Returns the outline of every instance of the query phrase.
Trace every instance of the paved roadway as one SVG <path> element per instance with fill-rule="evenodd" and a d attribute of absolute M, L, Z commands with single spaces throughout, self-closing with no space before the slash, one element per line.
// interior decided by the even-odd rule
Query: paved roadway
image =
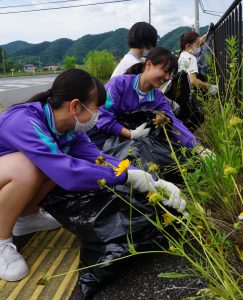
<path fill-rule="evenodd" d="M 51 86 L 53 81 L 57 75 L 49 75 L 29 76 L 0 78 L 0 104 L 3 104 L 5 106 L 9 106 L 16 103 L 22 102 L 28 100 L 32 96 L 40 92 L 48 90 Z"/>

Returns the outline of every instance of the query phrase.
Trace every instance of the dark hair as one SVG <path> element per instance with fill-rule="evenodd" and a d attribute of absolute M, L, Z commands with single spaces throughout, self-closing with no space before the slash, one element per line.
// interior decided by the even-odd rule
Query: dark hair
<path fill-rule="evenodd" d="M 195 42 L 198 38 L 199 37 L 200 37 L 198 33 L 191 31 L 193 32 L 187 32 L 182 35 L 181 34 L 180 43 L 181 51 L 185 49 L 187 44 L 191 44 Z"/>
<path fill-rule="evenodd" d="M 149 51 L 148 55 L 147 55 L 145 63 L 141 62 L 136 64 L 132 66 L 127 70 L 125 74 L 138 74 L 143 72 L 145 68 L 146 64 L 146 63 L 149 59 L 151 61 L 153 65 L 157 65 L 161 64 L 163 68 L 165 68 L 171 73 L 176 73 L 178 69 L 178 67 L 177 58 L 168 50 L 162 47 L 155 47 Z"/>
<path fill-rule="evenodd" d="M 133 25 L 130 29 L 128 33 L 128 44 L 129 48 L 137 48 L 141 49 L 144 48 L 149 49 L 155 47 L 157 43 L 157 31 L 151 24 L 144 22 L 138 22 Z"/>
<path fill-rule="evenodd" d="M 90 99 L 90 94 L 92 90 L 96 87 L 98 91 L 98 106 L 104 105 L 106 98 L 106 92 L 104 87 L 102 83 L 96 78 L 91 76 L 90 74 L 83 70 L 77 69 L 70 69 L 63 72 L 56 77 L 51 88 L 48 91 L 36 94 L 27 102 L 40 102 L 44 103 L 48 101 L 52 108 L 56 109 L 62 106 L 63 102 L 68 101 L 75 99 L 79 99 L 82 103 L 86 104 Z"/>

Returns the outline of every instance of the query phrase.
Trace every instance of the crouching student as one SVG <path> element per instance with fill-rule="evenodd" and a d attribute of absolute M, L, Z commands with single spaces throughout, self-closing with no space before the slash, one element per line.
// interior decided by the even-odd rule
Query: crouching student
<path fill-rule="evenodd" d="M 29 273 L 29 269 L 24 259 L 17 251 L 12 242 L 12 234 L 21 235 L 41 230 L 48 230 L 60 227 L 59 223 L 48 214 L 38 214 L 38 204 L 56 184 L 69 191 L 94 191 L 99 189 L 98 180 L 105 179 L 108 186 L 114 186 L 118 184 L 129 184 L 133 181 L 133 188 L 139 192 L 147 192 L 151 189 L 155 190 L 160 187 L 167 188 L 171 194 L 170 205 L 181 211 L 185 210 L 185 201 L 180 198 L 179 189 L 171 183 L 162 180 L 154 181 L 150 174 L 131 166 L 127 173 L 116 176 L 112 167 L 95 164 L 97 157 L 101 155 L 113 165 L 117 166 L 120 162 L 111 156 L 102 154 L 100 150 L 90 141 L 85 132 L 91 129 L 96 123 L 98 119 L 98 106 L 104 104 L 107 95 L 103 86 L 97 79 L 90 76 L 87 72 L 76 69 L 70 69 L 57 76 L 50 90 L 35 96 L 27 103 L 15 105 L 0 115 L 0 213 L 0 278 L 9 281 L 16 281 L 22 279 Z"/>
<path fill-rule="evenodd" d="M 117 136 L 121 136 L 130 139 L 138 139 L 147 136 L 150 130 L 149 128 L 145 128 L 147 124 L 143 124 L 134 130 L 125 127 L 117 121 L 117 116 L 127 112 L 131 112 L 140 109 L 151 109 L 159 112 L 164 111 L 167 116 L 172 120 L 174 130 L 172 130 L 174 138 L 187 148 L 191 149 L 197 146 L 199 154 L 203 157 L 211 154 L 210 150 L 203 148 L 198 142 L 195 137 L 184 125 L 181 121 L 174 116 L 169 103 L 162 92 L 159 89 L 162 84 L 170 79 L 171 74 L 177 71 L 178 66 L 176 57 L 170 53 L 167 49 L 160 47 L 154 47 L 148 54 L 145 63 L 140 63 L 133 66 L 127 71 L 128 74 L 123 75 L 112 78 L 105 86 L 107 93 L 107 98 L 104 106 L 99 109 L 99 119 L 97 125 L 100 131 L 106 132 Z"/>

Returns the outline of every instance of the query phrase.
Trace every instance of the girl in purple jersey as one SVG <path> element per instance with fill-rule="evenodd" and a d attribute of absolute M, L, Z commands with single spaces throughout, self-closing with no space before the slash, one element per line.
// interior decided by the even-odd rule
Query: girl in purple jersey
<path fill-rule="evenodd" d="M 20 280 L 28 274 L 29 270 L 24 258 L 17 252 L 16 248 L 12 243 L 12 234 L 19 236 L 41 230 L 50 230 L 62 226 L 47 213 L 39 212 L 38 204 L 56 184 L 69 191 L 94 191 L 100 189 L 97 180 L 105 179 L 108 186 L 114 186 L 118 184 L 133 184 L 133 188 L 139 192 L 147 192 L 161 187 L 166 188 L 171 194 L 169 205 L 181 211 L 185 210 L 186 203 L 180 196 L 179 189 L 171 183 L 162 180 L 154 181 L 151 175 L 131 166 L 127 173 L 116 176 L 112 167 L 100 165 L 94 163 L 98 156 L 102 156 L 113 165 L 117 166 L 119 161 L 111 156 L 103 154 L 89 139 L 85 132 L 91 129 L 96 123 L 98 119 L 98 107 L 104 103 L 106 98 L 106 92 L 102 84 L 95 78 L 84 71 L 76 69 L 70 69 L 57 76 L 50 90 L 35 96 L 27 103 L 15 105 L 0 115 L 0 227 L 0 279 L 11 281 Z"/>

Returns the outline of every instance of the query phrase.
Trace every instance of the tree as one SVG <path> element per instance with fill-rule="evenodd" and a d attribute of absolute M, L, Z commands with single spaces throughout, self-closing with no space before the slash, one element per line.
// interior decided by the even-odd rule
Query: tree
<path fill-rule="evenodd" d="M 64 63 L 63 68 L 66 69 L 76 68 L 76 58 L 73 56 L 66 56 L 64 60 Z"/>
<path fill-rule="evenodd" d="M 110 77 L 115 67 L 115 59 L 113 55 L 109 52 L 105 50 L 103 51 L 92 51 L 87 54 L 84 60 L 84 69 L 91 74 L 97 77 L 104 82 L 108 80 Z"/>

